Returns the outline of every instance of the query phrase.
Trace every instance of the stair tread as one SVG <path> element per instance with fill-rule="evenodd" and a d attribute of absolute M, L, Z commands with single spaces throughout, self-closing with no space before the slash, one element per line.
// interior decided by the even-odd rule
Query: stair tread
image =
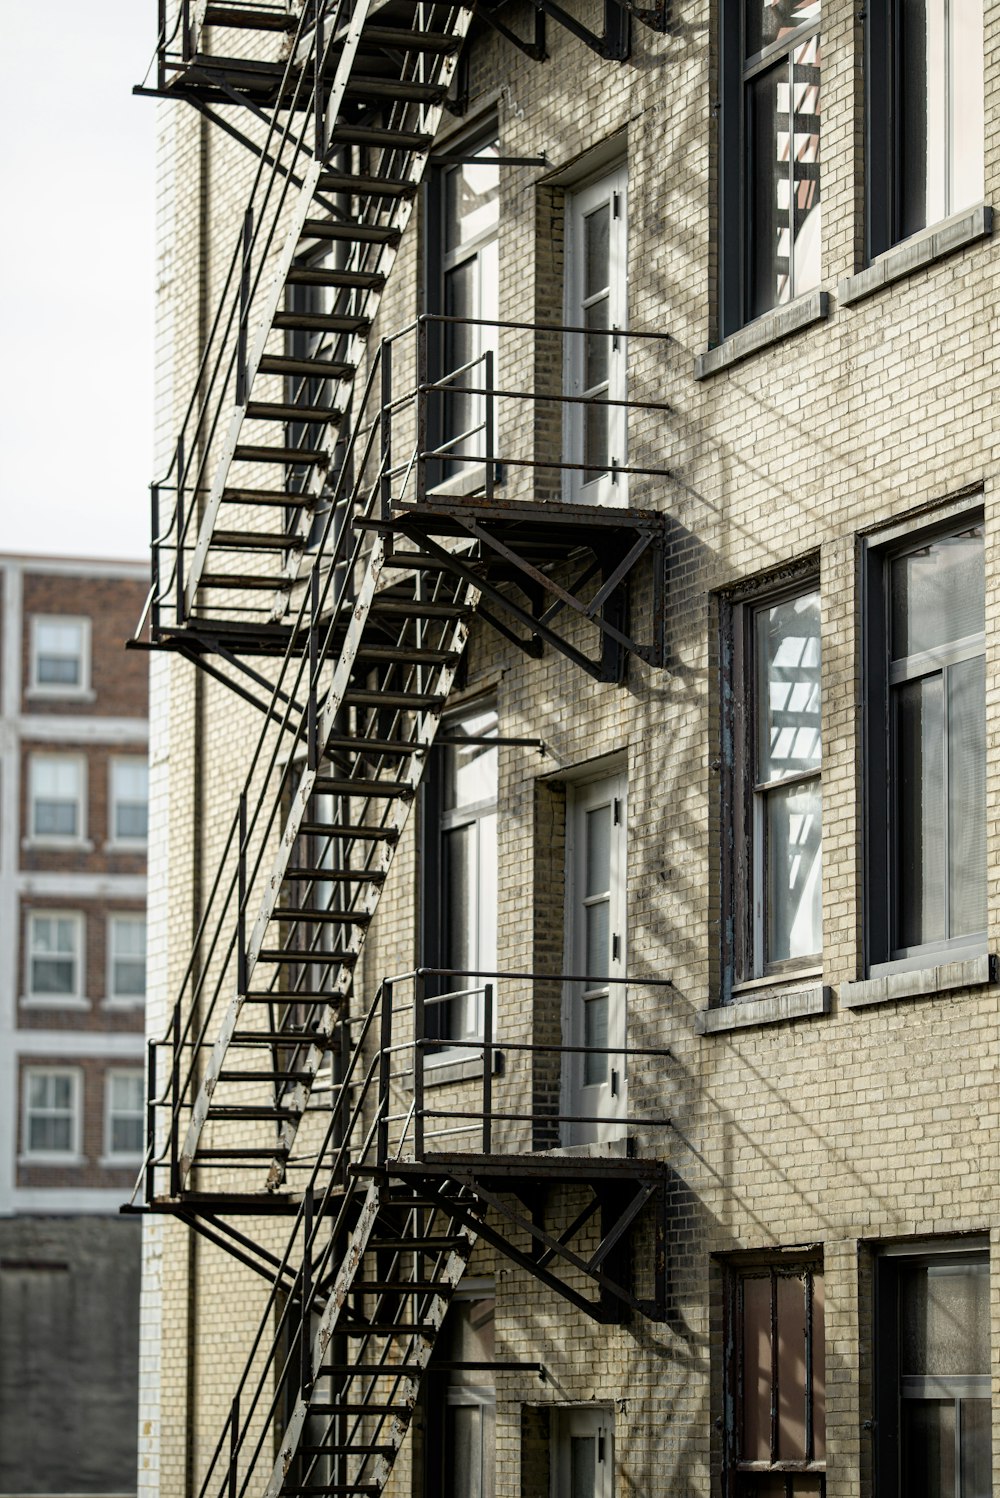
<path fill-rule="evenodd" d="M 305 358 L 289 355 L 266 354 L 262 356 L 258 367 L 261 373 L 270 374 L 299 375 L 321 379 L 339 380 L 349 378 L 354 372 L 354 366 L 342 361 L 335 361 Z"/>
<path fill-rule="evenodd" d="M 290 423 L 327 424 L 341 420 L 343 413 L 339 407 L 299 406 L 290 403 L 253 401 L 248 404 L 246 414 L 248 420 L 280 421 Z"/>
<path fill-rule="evenodd" d="M 280 906 L 275 908 L 272 914 L 272 919 L 279 920 L 314 921 L 318 923 L 350 924 L 359 925 L 367 924 L 372 918 L 370 912 L 358 911 L 344 911 L 318 910 L 307 907 Z"/>
<path fill-rule="evenodd" d="M 295 447 L 275 447 L 253 444 L 240 444 L 235 448 L 234 461 L 260 462 L 276 462 L 288 465 L 320 463 L 328 463 L 328 453 L 323 449 L 314 449 Z"/>
<path fill-rule="evenodd" d="M 316 822 L 302 822 L 299 831 L 309 835 L 351 838 L 394 842 L 398 840 L 399 834 L 397 829 L 390 827 L 377 827 L 349 824 L 331 824 Z"/>
<path fill-rule="evenodd" d="M 337 124 L 332 134 L 333 144 L 354 144 L 420 151 L 427 150 L 433 142 L 433 136 L 425 132 L 405 131 L 375 127 Z"/>
<path fill-rule="evenodd" d="M 362 196 L 381 196 L 387 198 L 400 198 L 415 195 L 418 184 L 407 179 L 383 177 L 373 175 L 325 172 L 320 175 L 317 190 L 332 192 L 349 192 L 353 195 Z"/>
<path fill-rule="evenodd" d="M 348 289 L 379 290 L 384 286 L 386 278 L 383 273 L 374 271 L 357 271 L 333 267 L 311 266 L 292 266 L 286 279 L 288 284 L 295 284 Z M 330 174 L 320 176 L 320 190 L 324 189 L 324 180 L 328 176 L 338 182 L 351 179 L 344 174 Z M 337 191 L 337 187 L 330 184 L 326 190 Z"/>
<path fill-rule="evenodd" d="M 336 779 L 328 777 L 317 777 L 313 787 L 313 794 L 325 794 L 372 798 L 411 798 L 414 794 L 413 785 L 403 781 L 381 781 L 358 779 Z"/>
<path fill-rule="evenodd" d="M 285 868 L 285 880 L 313 880 L 319 882 L 334 882 L 383 883 L 386 878 L 386 870 L 377 870 L 365 871 L 353 869 L 315 869 L 300 865 L 290 865 Z"/>

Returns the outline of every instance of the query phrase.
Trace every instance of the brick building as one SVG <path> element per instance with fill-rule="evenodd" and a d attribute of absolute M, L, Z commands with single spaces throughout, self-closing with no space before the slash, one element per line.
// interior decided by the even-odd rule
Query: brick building
<path fill-rule="evenodd" d="M 0 1492 L 31 1493 L 129 1491 L 135 1448 L 139 1243 L 135 1226 L 117 1212 L 132 1188 L 143 1148 L 148 693 L 146 659 L 123 651 L 146 596 L 144 569 L 134 563 L 0 555 L 0 964 Z M 47 1439 L 54 1404 L 60 1410 L 59 1441 Z"/>
<path fill-rule="evenodd" d="M 1000 186 L 1000 11 L 996 7 L 706 0 L 665 7 L 581 0 L 450 6 L 344 3 L 169 8 L 150 92 L 160 97 L 160 440 L 152 679 L 151 1034 L 163 1093 L 146 1174 L 140 1492 L 152 1495 L 359 1493 L 455 1498 L 588 1498 L 684 1492 L 703 1498 L 986 1498 L 1000 1475 L 1000 1237 L 998 659 L 997 261 L 990 206 Z"/>

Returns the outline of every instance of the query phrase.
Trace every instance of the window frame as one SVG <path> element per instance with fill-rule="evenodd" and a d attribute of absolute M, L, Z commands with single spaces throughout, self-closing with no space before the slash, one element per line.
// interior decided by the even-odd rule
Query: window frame
<path fill-rule="evenodd" d="M 746 2 L 742 0 L 738 7 L 721 0 L 717 14 L 719 45 L 719 134 L 720 237 L 718 302 L 720 338 L 724 340 L 760 318 L 776 312 L 822 285 L 822 252 L 817 282 L 801 291 L 794 285 L 794 259 L 792 265 L 792 282 L 787 299 L 759 312 L 750 311 L 750 295 L 755 237 L 751 207 L 754 180 L 749 97 L 753 81 L 778 63 L 783 55 L 790 57 L 793 50 L 816 37 L 822 38 L 823 14 L 800 25 L 790 33 L 749 57 L 746 52 Z M 820 127 L 819 181 L 822 185 L 822 122 Z M 737 13 L 736 24 L 726 24 Z M 792 232 L 792 255 L 796 237 Z M 822 121 L 822 91 L 819 116 Z"/>
<path fill-rule="evenodd" d="M 608 323 L 611 328 L 628 328 L 628 162 L 625 157 L 589 179 L 566 190 L 564 202 L 565 249 L 563 311 L 566 327 L 584 327 L 588 298 L 585 293 L 585 218 L 606 204 L 610 207 L 608 263 Z M 573 468 L 563 471 L 563 501 L 619 507 L 628 504 L 628 475 L 616 471 L 628 465 L 628 424 L 626 407 L 608 407 L 608 445 L 610 469 L 592 475 Z M 592 387 L 595 391 L 604 390 L 603 399 L 627 400 L 627 338 L 609 337 L 608 378 Z M 564 344 L 564 395 L 577 397 L 587 393 L 584 386 L 585 336 L 567 333 Z M 564 411 L 564 446 L 571 462 L 582 465 L 585 458 L 585 406 L 569 402 Z"/>
<path fill-rule="evenodd" d="M 425 1492 L 444 1493 L 447 1483 L 446 1455 L 448 1424 L 447 1411 L 461 1408 L 478 1410 L 480 1416 L 478 1466 L 481 1493 L 494 1493 L 496 1486 L 495 1443 L 497 1398 L 495 1376 L 485 1369 L 475 1370 L 476 1382 L 461 1382 L 457 1367 L 438 1369 L 432 1356 L 428 1366 L 420 1397 L 424 1406 L 426 1435 L 422 1457 Z M 469 1276 L 451 1298 L 438 1340 L 438 1356 L 449 1351 L 451 1331 L 460 1306 L 493 1306 L 491 1317 L 495 1325 L 495 1285 L 492 1277 Z"/>
<path fill-rule="evenodd" d="M 145 1147 L 146 1129 L 146 1100 L 144 1071 L 141 1066 L 113 1066 L 104 1071 L 104 1148 L 101 1163 L 107 1165 L 124 1165 L 131 1166 L 142 1159 Z M 114 1119 L 123 1117 L 131 1120 L 138 1119 L 140 1127 L 140 1143 L 138 1149 L 133 1151 L 115 1150 L 114 1145 Z M 117 1079 L 127 1079 L 130 1083 L 138 1081 L 139 1105 L 135 1110 L 115 1109 L 113 1096 L 114 1084 Z"/>
<path fill-rule="evenodd" d="M 904 1398 L 899 1367 L 899 1342 L 901 1330 L 900 1275 L 901 1267 L 976 1261 L 986 1265 L 988 1277 L 992 1272 L 989 1237 L 982 1233 L 961 1238 L 920 1240 L 876 1245 L 872 1309 L 873 1382 L 872 1401 L 874 1444 L 874 1488 L 877 1498 L 902 1498 L 902 1476 L 901 1407 Z M 965 1383 L 965 1390 L 951 1394 L 957 1405 L 964 1398 L 991 1399 L 991 1372 L 983 1375 L 941 1376 L 956 1388 Z M 956 1418 L 956 1490 L 960 1486 L 958 1461 L 961 1439 L 961 1420 Z M 941 1389 L 935 1393 L 910 1395 L 915 1398 L 942 1398 Z M 969 1393 L 968 1380 L 977 1381 L 978 1392 Z"/>
<path fill-rule="evenodd" d="M 84 755 L 33 751 L 29 754 L 28 769 L 28 839 L 31 844 L 41 846 L 78 848 L 87 844 L 88 763 Z M 72 833 L 52 833 L 39 831 L 37 827 L 37 807 L 40 800 L 36 786 L 36 775 L 41 766 L 50 765 L 75 766 L 77 774 L 77 788 L 73 803 L 76 809 L 76 830 Z"/>
<path fill-rule="evenodd" d="M 106 945 L 107 961 L 106 984 L 106 1006 L 131 1009 L 144 1007 L 148 988 L 148 921 L 145 912 L 120 910 L 108 912 L 106 923 Z M 123 957 L 117 952 L 114 934 L 115 928 L 118 924 L 142 925 L 144 933 L 143 948 L 144 983 L 141 995 L 118 992 L 115 982 L 115 965 L 117 960 L 138 961 L 133 957 Z"/>
<path fill-rule="evenodd" d="M 554 1405 L 551 1438 L 550 1479 L 551 1498 L 572 1498 L 572 1465 L 568 1455 L 571 1441 L 576 1437 L 596 1438 L 594 1498 L 615 1498 L 615 1407 L 605 1403 L 589 1403 L 585 1405 Z"/>
<path fill-rule="evenodd" d="M 823 683 L 822 594 L 818 559 L 813 559 L 778 584 L 763 584 L 735 598 L 721 600 L 722 666 L 722 744 L 730 746 L 722 758 L 723 842 L 722 879 L 724 935 L 721 1002 L 725 1004 L 759 996 L 759 991 L 822 974 L 822 945 L 819 953 L 770 962 L 766 960 L 767 887 L 762 820 L 765 785 L 757 780 L 759 689 L 756 646 L 756 619 L 767 608 L 815 593 L 820 604 L 820 691 Z M 767 783 L 771 789 L 813 780 L 819 783 L 821 827 L 823 774 L 821 735 L 819 770 Z M 821 841 L 819 876 L 822 884 L 823 870 Z"/>
<path fill-rule="evenodd" d="M 114 754 L 108 760 L 108 819 L 106 848 L 113 850 L 129 851 L 145 849 L 148 845 L 149 785 L 148 756 L 144 754 Z M 122 768 L 134 768 L 141 764 L 146 772 L 146 796 L 144 804 L 146 809 L 146 833 L 141 836 L 120 835 L 117 826 L 118 806 L 125 805 L 136 806 L 140 804 L 131 798 L 124 798 L 116 793 L 116 775 Z"/>
<path fill-rule="evenodd" d="M 922 944 L 915 948 L 894 950 L 894 898 L 898 885 L 894 844 L 896 823 L 892 807 L 895 782 L 894 747 L 891 726 L 891 678 L 889 615 L 892 594 L 889 574 L 893 561 L 937 539 L 979 526 L 984 527 L 984 571 L 985 567 L 985 521 L 980 495 L 976 504 L 959 504 L 925 525 L 905 522 L 864 539 L 862 553 L 863 683 L 863 755 L 864 969 L 870 978 L 921 970 L 984 955 L 987 949 L 988 931 Z M 884 871 L 876 876 L 876 859 L 881 858 Z M 988 765 L 989 747 L 984 748 Z"/>
<path fill-rule="evenodd" d="M 26 1164 L 81 1164 L 83 1076 L 80 1068 L 76 1066 L 42 1065 L 27 1064 L 22 1071 L 21 1159 Z M 36 1110 L 32 1110 L 30 1103 L 31 1080 L 40 1077 L 68 1077 L 71 1085 L 71 1102 L 68 1110 L 44 1109 L 43 1116 L 69 1117 L 70 1123 L 70 1144 L 66 1150 L 32 1149 L 31 1144 L 31 1119 Z"/>
<path fill-rule="evenodd" d="M 87 1007 L 86 992 L 86 925 L 84 913 L 78 910 L 30 907 L 26 911 L 25 931 L 24 1002 L 33 1006 L 49 1008 L 76 1007 Z M 35 990 L 34 982 L 34 963 L 36 958 L 50 957 L 54 954 L 36 953 L 34 931 L 36 921 L 43 919 L 66 920 L 70 922 L 74 935 L 74 948 L 70 957 L 73 967 L 73 986 L 67 994 Z M 56 954 L 57 960 L 64 954 Z"/>
<path fill-rule="evenodd" d="M 50 614 L 31 614 L 30 643 L 29 691 L 31 696 L 37 697 L 70 699 L 91 698 L 91 634 L 92 622 L 89 616 Z M 38 667 L 42 652 L 39 647 L 39 635 L 41 628 L 48 625 L 73 626 L 80 630 L 80 647 L 78 657 L 80 664 L 80 680 L 73 684 L 46 682 L 40 681 Z"/>

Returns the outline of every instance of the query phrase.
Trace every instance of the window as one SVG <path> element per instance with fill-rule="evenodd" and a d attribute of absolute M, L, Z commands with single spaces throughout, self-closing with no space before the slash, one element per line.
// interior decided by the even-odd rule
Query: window
<path fill-rule="evenodd" d="M 822 950 L 821 873 L 821 689 L 820 594 L 813 585 L 738 607 L 733 617 L 734 691 L 726 694 L 726 719 L 735 754 L 731 788 L 732 846 L 728 882 L 735 919 L 731 967 L 736 984 L 818 965 Z"/>
<path fill-rule="evenodd" d="M 724 1437 L 724 1498 L 822 1498 L 825 1486 L 825 1408 L 823 1272 L 819 1261 L 783 1258 L 751 1261 L 729 1267 L 726 1284 L 727 1354 Z"/>
<path fill-rule="evenodd" d="M 131 1160 L 142 1155 L 145 1142 L 145 1105 L 143 1072 L 136 1069 L 107 1071 L 105 1085 L 106 1116 L 105 1153 L 107 1158 L 125 1158 Z"/>
<path fill-rule="evenodd" d="M 30 1067 L 25 1069 L 23 1081 L 24 1093 L 23 1144 L 25 1155 L 57 1160 L 75 1157 L 79 1148 L 80 1072 L 74 1068 L 52 1068 Z"/>
<path fill-rule="evenodd" d="M 551 1491 L 554 1498 L 612 1498 L 614 1487 L 613 1414 L 610 1409 L 589 1406 L 555 1411 Z"/>
<path fill-rule="evenodd" d="M 876 1492 L 880 1498 L 987 1498 L 992 1490 L 990 1313 L 988 1255 L 984 1241 L 929 1247 L 927 1252 L 886 1250 L 876 1262 L 875 1412 Z"/>
<path fill-rule="evenodd" d="M 444 743 L 435 750 L 425 800 L 424 878 L 425 946 L 427 964 L 460 972 L 491 971 L 496 968 L 497 868 L 497 748 L 489 742 L 497 733 L 497 712 L 490 703 L 444 719 L 441 732 Z M 456 1042 L 482 1036 L 482 995 L 467 992 L 456 998 L 441 992 L 428 998 L 427 1025 L 430 1037 Z"/>
<path fill-rule="evenodd" d="M 461 1368 L 459 1364 L 491 1364 L 494 1359 L 494 1301 L 491 1283 L 477 1288 L 462 1288 L 452 1300 L 430 1363 L 424 1396 L 427 1430 L 425 1447 L 426 1491 L 442 1498 L 493 1498 L 495 1490 L 495 1374 L 487 1367 Z"/>
<path fill-rule="evenodd" d="M 85 764 L 82 759 L 51 755 L 32 755 L 30 762 L 30 833 L 33 838 L 51 841 L 80 841 L 85 834 L 84 813 Z"/>
<path fill-rule="evenodd" d="M 49 1001 L 80 997 L 83 992 L 83 918 L 79 913 L 33 911 L 28 914 L 28 952 L 27 993 L 30 998 Z"/>
<path fill-rule="evenodd" d="M 145 843 L 147 838 L 148 820 L 148 768 L 145 760 L 136 758 L 111 760 L 111 799 L 110 838 L 114 844 Z"/>
<path fill-rule="evenodd" d="M 89 685 L 90 620 L 85 618 L 33 616 L 32 622 L 31 687 L 33 691 L 56 695 L 73 695 L 85 693 Z"/>
<path fill-rule="evenodd" d="M 493 133 L 449 149 L 447 155 L 466 159 L 432 167 L 426 247 L 428 310 L 464 321 L 430 325 L 429 349 L 432 371 L 447 387 L 431 406 L 433 445 L 446 455 L 432 479 L 436 485 L 446 484 L 458 494 L 482 487 L 486 403 L 484 397 L 464 392 L 485 387 L 485 352 L 497 349 L 497 329 L 475 325 L 474 318 L 495 322 L 499 316 L 498 228 L 499 224 L 499 145 Z"/>
<path fill-rule="evenodd" d="M 949 960 L 984 950 L 986 926 L 985 673 L 985 586 L 982 524 L 977 522 L 869 552 L 868 729 L 868 942 L 870 965 L 926 966 L 929 959 Z"/>
<path fill-rule="evenodd" d="M 143 915 L 124 914 L 110 917 L 108 924 L 109 971 L 108 978 L 108 995 L 111 1000 L 129 1003 L 142 1003 L 146 992 L 146 919 Z"/>
<path fill-rule="evenodd" d="M 599 403 L 626 399 L 626 339 L 602 332 L 627 326 L 627 170 L 624 163 L 613 172 L 567 196 L 566 324 L 594 331 L 566 336 L 566 394 L 595 404 L 566 406 L 566 447 L 572 462 L 583 465 L 583 471 L 566 470 L 566 498 L 584 502 L 624 505 L 627 501 L 626 477 L 616 471 L 626 464 L 627 415 L 624 407 Z"/>
<path fill-rule="evenodd" d="M 878 255 L 896 243 L 945 218 L 980 203 L 984 192 L 984 49 L 982 0 L 876 0 L 867 7 L 869 257 Z"/>
<path fill-rule="evenodd" d="M 817 287 L 821 276 L 820 207 L 820 0 L 743 0 L 742 5 L 724 6 L 722 25 L 722 131 L 720 136 L 722 201 L 721 324 L 726 337 L 749 321 Z"/>

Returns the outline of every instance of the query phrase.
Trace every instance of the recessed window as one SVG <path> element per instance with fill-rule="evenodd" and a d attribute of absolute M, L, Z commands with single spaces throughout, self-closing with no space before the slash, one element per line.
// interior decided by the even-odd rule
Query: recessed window
<path fill-rule="evenodd" d="M 984 45 L 982 0 L 873 0 L 866 8 L 868 32 L 868 143 L 869 253 L 873 256 L 929 226 L 981 202 L 984 191 Z"/>
<path fill-rule="evenodd" d="M 824 1276 L 819 1261 L 782 1258 L 732 1267 L 727 1273 L 727 1354 L 724 1435 L 724 1493 L 729 1498 L 821 1498 L 825 1488 Z"/>
<path fill-rule="evenodd" d="M 724 6 L 722 18 L 722 112 L 720 177 L 722 185 L 722 333 L 726 337 L 751 320 L 817 287 L 821 274 L 820 145 L 821 75 L 820 0 L 743 0 L 741 5 Z"/>
<path fill-rule="evenodd" d="M 86 779 L 85 761 L 76 757 L 37 754 L 31 756 L 29 773 L 30 793 L 30 833 L 33 838 L 51 841 L 79 841 L 85 835 L 84 794 Z"/>
<path fill-rule="evenodd" d="M 83 918 L 79 913 L 33 911 L 28 914 L 27 931 L 27 990 L 29 998 L 53 1001 L 80 997 L 83 991 Z"/>
<path fill-rule="evenodd" d="M 614 1498 L 614 1418 L 611 1409 L 591 1406 L 554 1410 L 551 1462 L 551 1491 L 554 1498 Z"/>
<path fill-rule="evenodd" d="M 991 1327 L 988 1251 L 954 1243 L 922 1253 L 886 1253 L 876 1264 L 876 1410 L 876 1491 L 879 1498 L 989 1498 L 992 1488 L 991 1379 Z"/>
<path fill-rule="evenodd" d="M 142 1155 L 145 1141 L 145 1105 L 143 1072 L 137 1069 L 117 1069 L 106 1072 L 105 1085 L 106 1107 L 106 1129 L 105 1156 L 132 1160 Z"/>
<path fill-rule="evenodd" d="M 579 467 L 566 470 L 566 498 L 581 502 L 624 505 L 627 501 L 626 476 L 618 471 L 626 464 L 626 408 L 612 403 L 626 400 L 626 339 L 614 333 L 627 324 L 627 170 L 624 163 L 612 173 L 566 196 L 566 326 L 586 328 L 587 333 L 566 335 L 566 394 L 573 398 L 566 408 L 566 447 L 571 462 Z"/>
<path fill-rule="evenodd" d="M 89 686 L 90 619 L 59 616 L 33 616 L 31 630 L 31 686 L 34 691 L 55 695 L 72 695 L 84 692 Z"/>
<path fill-rule="evenodd" d="M 133 758 L 112 759 L 110 768 L 111 790 L 110 829 L 111 839 L 115 844 L 146 844 L 148 829 L 148 767 L 145 759 Z"/>
<path fill-rule="evenodd" d="M 987 913 L 986 858 L 985 592 L 983 525 L 976 521 L 869 553 L 869 819 L 869 953 L 871 964 L 925 965 L 984 950 Z"/>
<path fill-rule="evenodd" d="M 146 919 L 143 915 L 124 914 L 110 917 L 108 922 L 109 970 L 108 996 L 113 1000 L 126 1003 L 142 1003 L 146 993 Z"/>
<path fill-rule="evenodd" d="M 55 1068 L 27 1067 L 24 1072 L 23 1146 L 25 1155 L 55 1159 L 76 1157 L 79 1148 L 80 1074 L 76 1068 Z"/>
<path fill-rule="evenodd" d="M 495 1303 L 491 1285 L 476 1291 L 460 1290 L 452 1300 L 428 1369 L 424 1395 L 428 1437 L 425 1445 L 426 1491 L 444 1498 L 493 1498 L 495 1491 L 495 1376 L 487 1366 L 495 1359 L 494 1337 Z"/>

